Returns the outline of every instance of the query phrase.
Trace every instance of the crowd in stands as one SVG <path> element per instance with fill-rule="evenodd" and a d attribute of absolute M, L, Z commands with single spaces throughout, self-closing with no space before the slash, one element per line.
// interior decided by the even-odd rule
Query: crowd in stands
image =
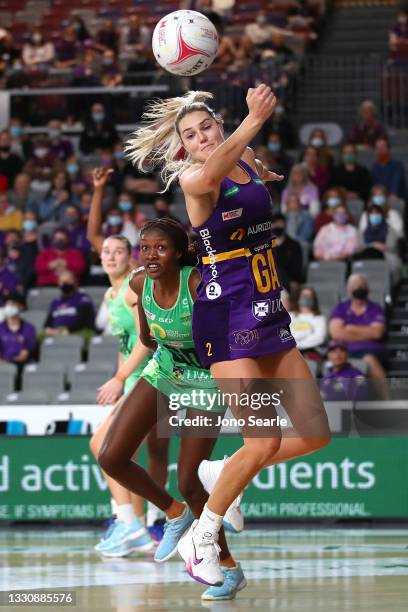
<path fill-rule="evenodd" d="M 301 149 L 283 99 L 279 99 L 273 118 L 266 123 L 255 153 L 270 169 L 285 176 L 284 181 L 268 184 L 273 204 L 272 230 L 276 238 L 281 280 L 287 292 L 287 304 L 292 316 L 292 331 L 306 357 L 320 364 L 327 358 L 332 365 L 323 370 L 325 397 L 333 399 L 336 394 L 331 381 L 341 371 L 346 379 L 362 376 L 385 377 L 386 365 L 384 342 L 386 333 L 384 299 L 379 304 L 369 299 L 370 287 L 365 276 L 352 274 L 343 292 L 342 286 L 331 312 L 321 308 L 318 294 L 307 278 L 307 262 L 344 262 L 347 275 L 351 272 L 353 262 L 374 258 L 388 262 L 393 287 L 399 280 L 402 266 L 406 192 L 405 168 L 401 161 L 393 158 L 390 139 L 370 99 L 361 103 L 358 120 L 338 151 L 329 147 L 325 130 L 317 125 Z M 36 333 L 22 312 L 31 288 L 58 286 L 61 295 L 51 302 L 41 335 L 96 334 L 96 313 L 99 306 L 79 287 L 102 282 L 97 259 L 87 239 L 86 227 L 92 194 L 92 168 L 102 166 L 113 168 L 103 205 L 105 235 L 123 234 L 130 240 L 137 263 L 140 230 L 149 216 L 179 216 L 181 209 L 174 210 L 175 192 L 161 194 L 162 183 L 155 167 L 142 174 L 128 162 L 110 109 L 98 100 L 87 107 L 79 142 L 72 140 L 61 117 L 51 116 L 42 134 L 30 134 L 23 116 L 15 114 L 0 135 L 0 304 L 3 321 L 0 325 L 0 360 L 21 364 L 36 358 Z M 138 60 L 149 62 L 149 27 L 138 14 L 131 12 L 124 28 L 118 28 L 110 17 L 92 37 L 82 19 L 74 15 L 64 27 L 60 41 L 48 40 L 41 29 L 33 29 L 30 38 L 21 45 L 9 31 L 0 32 L 0 55 L 3 59 L 3 83 L 7 88 L 16 75 L 54 68 L 69 70 L 76 81 L 113 86 L 123 80 L 117 71 L 118 61 L 133 62 L 137 51 Z M 313 42 L 319 21 L 308 3 L 304 3 L 278 25 L 263 10 L 257 11 L 254 23 L 248 23 L 240 41 L 230 39 L 222 28 L 232 14 L 228 9 L 218 21 L 222 38 L 216 65 L 236 69 L 256 51 L 265 60 L 281 52 L 284 39 Z M 372 150 L 373 163 L 359 162 L 360 152 Z M 364 359 L 365 372 L 349 364 L 349 359 Z M 284 49 L 286 67 L 296 63 L 288 49 Z M 202 10 L 214 11 L 209 2 L 202 2 Z"/>

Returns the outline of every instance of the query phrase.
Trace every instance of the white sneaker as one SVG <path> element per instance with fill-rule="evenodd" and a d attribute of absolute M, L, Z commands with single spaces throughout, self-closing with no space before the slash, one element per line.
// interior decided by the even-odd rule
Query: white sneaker
<path fill-rule="evenodd" d="M 211 494 L 224 466 L 229 459 L 226 455 L 223 460 L 212 461 L 204 460 L 200 463 L 198 470 L 198 476 L 206 491 Z M 234 501 L 228 509 L 223 520 L 223 525 L 226 530 L 237 533 L 241 532 L 244 527 L 244 519 L 240 509 L 240 505 L 243 494 L 242 492 Z"/>
<path fill-rule="evenodd" d="M 223 584 L 224 580 L 224 576 L 220 567 L 218 554 L 220 549 L 217 543 L 218 535 L 207 532 L 202 535 L 195 534 L 194 529 L 198 523 L 196 519 L 188 531 L 180 540 L 178 544 L 178 551 L 185 562 L 187 571 L 192 578 L 204 584 L 214 586 L 219 586 Z"/>

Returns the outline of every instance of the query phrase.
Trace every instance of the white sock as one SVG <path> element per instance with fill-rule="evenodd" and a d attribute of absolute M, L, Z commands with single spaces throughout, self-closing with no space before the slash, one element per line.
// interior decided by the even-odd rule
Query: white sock
<path fill-rule="evenodd" d="M 116 501 L 112 498 L 111 499 L 111 503 L 112 515 L 116 516 L 117 514 L 117 505 Z"/>
<path fill-rule="evenodd" d="M 142 516 L 136 516 L 136 517 L 140 522 L 143 526 L 146 526 L 146 520 L 144 515 L 140 515 Z"/>
<path fill-rule="evenodd" d="M 156 520 L 164 517 L 164 513 L 157 507 L 152 503 L 151 502 L 147 502 L 147 504 L 146 523 L 149 527 L 153 525 Z"/>
<path fill-rule="evenodd" d="M 223 516 L 217 514 L 213 512 L 208 508 L 207 504 L 205 504 L 201 515 L 198 523 L 194 531 L 198 536 L 202 537 L 204 533 L 210 533 L 215 536 L 216 540 L 218 537 L 218 533 L 222 525 Z M 210 536 L 206 536 L 207 540 Z"/>
<path fill-rule="evenodd" d="M 119 521 L 123 521 L 127 525 L 132 524 L 136 518 L 135 512 L 132 504 L 123 504 L 117 506 L 117 517 Z"/>

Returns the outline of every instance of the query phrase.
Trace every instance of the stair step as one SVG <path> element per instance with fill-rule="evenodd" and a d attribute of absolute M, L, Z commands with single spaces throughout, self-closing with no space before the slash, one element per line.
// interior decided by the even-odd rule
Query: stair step
<path fill-rule="evenodd" d="M 387 344 L 388 345 L 392 344 L 394 346 L 403 346 L 408 347 L 408 333 L 396 332 L 392 332 L 392 331 L 388 333 Z"/>

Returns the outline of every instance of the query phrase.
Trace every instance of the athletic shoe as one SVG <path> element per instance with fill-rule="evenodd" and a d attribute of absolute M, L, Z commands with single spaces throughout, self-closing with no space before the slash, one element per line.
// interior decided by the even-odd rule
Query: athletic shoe
<path fill-rule="evenodd" d="M 147 534 L 147 530 L 142 524 L 139 519 L 135 518 L 131 525 L 128 525 L 122 521 L 117 521 L 114 529 L 110 537 L 102 542 L 97 548 L 98 552 L 104 553 L 112 548 L 116 548 L 129 540 L 133 540 L 143 535 Z"/>
<path fill-rule="evenodd" d="M 105 548 L 107 549 L 115 544 L 120 533 L 122 533 L 126 527 L 125 523 L 116 519 L 110 526 L 98 544 L 93 549 L 101 553 Z"/>
<path fill-rule="evenodd" d="M 191 577 L 199 582 L 212 586 L 221 586 L 224 581 L 224 576 L 219 565 L 219 555 L 220 548 L 217 543 L 218 534 L 211 534 L 207 531 L 203 536 L 195 534 L 194 530 L 198 523 L 196 519 L 189 530 L 181 539 L 178 545 L 178 551 L 185 562 L 187 571 Z M 206 535 L 210 536 L 207 539 Z"/>
<path fill-rule="evenodd" d="M 147 529 L 149 533 L 153 540 L 157 541 L 155 542 L 160 542 L 163 538 L 164 532 L 164 528 L 165 520 L 163 519 L 158 519 L 156 520 L 155 520 L 153 525 L 149 526 Z"/>
<path fill-rule="evenodd" d="M 189 528 L 194 520 L 194 516 L 188 506 L 186 506 L 181 516 L 171 520 L 167 519 L 164 528 L 164 535 L 155 553 L 154 560 L 159 563 L 164 562 L 174 556 L 177 552 L 177 546 L 180 539 Z"/>
<path fill-rule="evenodd" d="M 200 463 L 198 470 L 198 474 L 201 482 L 206 490 L 210 495 L 214 487 L 228 458 L 226 455 L 223 460 L 214 461 L 204 460 Z M 223 522 L 224 529 L 229 532 L 238 533 L 242 531 L 244 527 L 244 519 L 239 506 L 242 498 L 242 492 L 234 501 L 228 509 L 224 517 Z"/>
<path fill-rule="evenodd" d="M 231 600 L 235 598 L 237 592 L 245 588 L 247 582 L 241 567 L 238 562 L 236 568 L 220 567 L 224 575 L 224 583 L 220 586 L 212 586 L 205 591 L 201 596 L 201 600 Z"/>
<path fill-rule="evenodd" d="M 127 539 L 108 549 L 101 551 L 103 556 L 108 558 L 117 557 L 124 557 L 135 552 L 143 552 L 150 551 L 155 546 L 154 542 L 146 530 L 145 532 L 136 537 L 129 537 Z"/>

